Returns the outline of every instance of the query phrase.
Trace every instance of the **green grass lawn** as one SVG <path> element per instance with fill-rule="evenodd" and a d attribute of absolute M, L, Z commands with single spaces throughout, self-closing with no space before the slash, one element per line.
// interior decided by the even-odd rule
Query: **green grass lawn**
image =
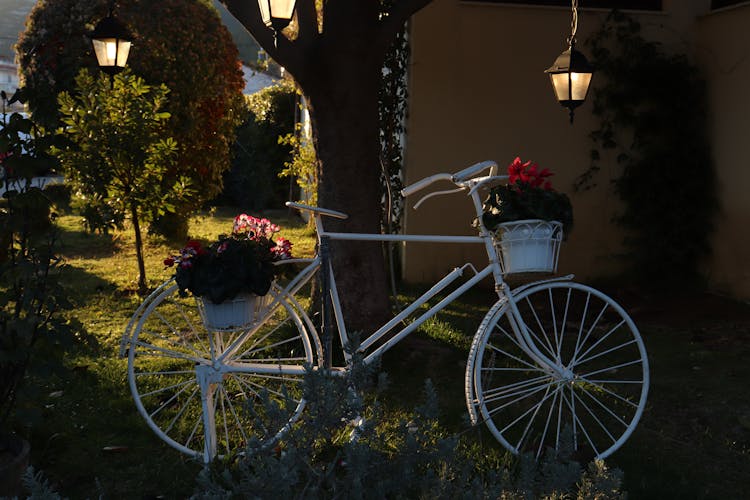
<path fill-rule="evenodd" d="M 137 272 L 131 234 L 127 231 L 106 236 L 85 234 L 78 218 L 67 214 L 60 218 L 62 253 L 68 266 L 63 277 L 75 308 L 66 313 L 81 324 L 87 340 L 62 357 L 64 372 L 37 376 L 32 382 L 40 391 L 36 405 L 43 417 L 30 427 L 33 466 L 43 471 L 62 495 L 71 498 L 178 498 L 187 496 L 194 490 L 194 478 L 201 465 L 163 444 L 147 426 L 137 412 L 127 385 L 127 361 L 118 357 L 119 343 L 126 323 L 142 299 L 135 293 Z M 750 484 L 750 406 L 746 381 L 750 380 L 750 306 L 692 297 L 688 306 L 678 300 L 670 304 L 629 296 L 622 299 L 640 326 L 649 353 L 652 381 L 649 402 L 635 435 L 607 462 L 623 469 L 629 498 L 745 498 L 745 486 Z M 467 426 L 464 398 L 464 373 L 471 337 L 493 299 L 491 291 L 473 290 L 410 338 L 384 355 L 383 367 L 392 382 L 384 400 L 394 414 L 413 408 L 427 377 L 433 380 L 440 398 L 443 425 L 481 444 L 480 453 L 499 454 L 499 447 L 484 429 Z M 145 253 L 149 284 L 153 288 L 171 276 L 171 269 L 165 269 L 162 260 L 180 246 L 149 237 Z M 194 217 L 189 230 L 192 237 L 207 240 L 230 230 L 233 211 L 219 210 Z M 311 254 L 315 242 L 306 226 L 279 213 L 263 214 L 283 226 L 281 235 L 294 242 L 296 255 Z M 400 290 L 402 303 L 415 296 L 418 289 L 405 287 Z"/>

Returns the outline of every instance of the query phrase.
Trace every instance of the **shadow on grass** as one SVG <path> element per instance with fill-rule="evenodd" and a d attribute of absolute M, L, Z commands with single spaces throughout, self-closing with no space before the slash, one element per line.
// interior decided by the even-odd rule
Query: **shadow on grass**
<path fill-rule="evenodd" d="M 78 228 L 74 225 L 69 223 L 63 226 L 58 224 L 60 253 L 69 258 L 94 258 L 98 257 L 109 256 L 119 251 L 121 247 L 117 238 L 112 234 L 103 234 L 89 233 L 83 228 L 82 224 Z"/>

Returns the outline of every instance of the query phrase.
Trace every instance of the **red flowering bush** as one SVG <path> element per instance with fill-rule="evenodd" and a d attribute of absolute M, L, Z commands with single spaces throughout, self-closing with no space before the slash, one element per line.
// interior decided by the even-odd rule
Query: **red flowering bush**
<path fill-rule="evenodd" d="M 535 219 L 551 221 L 558 221 L 562 223 L 564 233 L 568 234 L 573 225 L 572 206 L 568 196 L 553 189 L 549 178 L 554 174 L 546 168 L 540 169 L 538 165 L 530 161 L 524 162 L 518 156 L 508 167 L 508 184 L 494 187 L 484 205 L 483 223 L 488 229 L 495 230 L 500 223 L 522 220 Z"/>
<path fill-rule="evenodd" d="M 273 241 L 273 235 L 281 229 L 267 219 L 242 214 L 235 217 L 232 234 L 228 236 L 221 235 L 216 242 L 205 248 L 198 241 L 192 240 L 188 242 L 178 255 L 170 256 L 163 262 L 167 267 L 176 266 L 175 278 L 182 294 L 188 290 L 196 296 L 204 297 L 214 303 L 219 303 L 233 298 L 240 293 L 267 294 L 275 275 L 274 262 L 292 258 L 292 244 L 287 239 L 279 238 Z"/>

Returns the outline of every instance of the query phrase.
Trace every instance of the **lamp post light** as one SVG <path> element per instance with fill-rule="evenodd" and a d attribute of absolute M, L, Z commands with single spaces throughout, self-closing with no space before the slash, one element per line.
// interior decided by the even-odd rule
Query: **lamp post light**
<path fill-rule="evenodd" d="M 274 45 L 277 46 L 278 36 L 281 31 L 290 24 L 295 7 L 296 0 L 258 0 L 261 16 L 264 23 L 274 31 Z"/>
<path fill-rule="evenodd" d="M 556 97 L 562 106 L 569 109 L 570 120 L 573 124 L 574 109 L 582 104 L 586 98 L 594 69 L 583 54 L 575 49 L 578 16 L 577 11 L 577 0 L 572 0 L 572 12 L 571 35 L 568 39 L 568 49 L 560 54 L 550 68 L 545 71 L 550 77 Z"/>
<path fill-rule="evenodd" d="M 109 15 L 100 20 L 94 29 L 90 34 L 91 41 L 97 58 L 100 69 L 111 77 L 123 70 L 126 64 L 132 42 L 132 36 L 129 31 L 119 20 L 114 17 L 110 11 Z"/>

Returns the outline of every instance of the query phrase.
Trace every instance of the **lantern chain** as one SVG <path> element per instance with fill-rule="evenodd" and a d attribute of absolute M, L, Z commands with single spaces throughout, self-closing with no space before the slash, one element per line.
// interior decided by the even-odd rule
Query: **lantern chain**
<path fill-rule="evenodd" d="M 572 0 L 571 5 L 572 10 L 571 31 L 571 35 L 568 40 L 568 45 L 574 45 L 576 41 L 575 38 L 577 32 L 578 22 L 578 0 Z"/>

